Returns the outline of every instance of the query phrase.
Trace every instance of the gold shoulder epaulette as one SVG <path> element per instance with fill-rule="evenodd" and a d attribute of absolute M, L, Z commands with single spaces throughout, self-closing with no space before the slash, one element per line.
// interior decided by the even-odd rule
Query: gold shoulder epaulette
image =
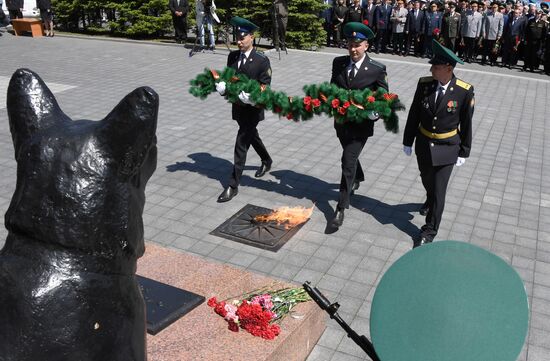
<path fill-rule="evenodd" d="M 433 76 L 425 76 L 427 77 L 422 77 L 419 79 L 419 83 L 424 83 L 433 82 L 434 79 Z"/>
<path fill-rule="evenodd" d="M 469 90 L 472 86 L 472 85 L 463 81 L 459 79 L 456 80 L 456 85 L 461 87 L 467 90 Z"/>

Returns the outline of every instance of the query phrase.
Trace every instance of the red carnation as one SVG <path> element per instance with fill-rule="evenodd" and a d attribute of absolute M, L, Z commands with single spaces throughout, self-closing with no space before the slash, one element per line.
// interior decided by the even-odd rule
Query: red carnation
<path fill-rule="evenodd" d="M 346 101 L 343 105 L 342 107 L 346 109 L 350 107 L 349 106 L 352 104 L 348 101 Z"/>
<path fill-rule="evenodd" d="M 332 108 L 336 108 L 335 109 L 339 107 L 340 103 L 339 99 L 333 99 L 331 103 Z"/>
<path fill-rule="evenodd" d="M 318 99 L 314 99 L 313 98 L 312 103 L 314 107 L 319 107 L 321 105 L 321 101 Z"/>
<path fill-rule="evenodd" d="M 305 106 L 305 110 L 309 112 L 312 110 L 312 105 L 310 104 L 306 104 Z"/>
<path fill-rule="evenodd" d="M 223 302 L 218 303 L 215 308 L 215 312 L 219 315 L 223 317 L 224 317 L 227 315 L 227 311 L 225 309 L 225 302 L 221 301 Z"/>
<path fill-rule="evenodd" d="M 292 113 L 288 113 L 286 116 L 288 120 L 292 120 L 293 118 L 293 114 Z"/>
<path fill-rule="evenodd" d="M 310 105 L 311 103 L 312 98 L 310 96 L 306 96 L 305 98 L 304 96 L 303 103 L 306 105 Z"/>
<path fill-rule="evenodd" d="M 373 96 L 369 96 L 367 99 L 368 102 L 371 103 L 375 102 L 375 97 Z"/>
<path fill-rule="evenodd" d="M 274 111 L 275 113 L 279 113 L 283 110 L 281 108 L 276 106 L 275 108 L 274 106 Z"/>
<path fill-rule="evenodd" d="M 210 298 L 207 302 L 207 305 L 210 307 L 215 307 L 217 305 L 217 301 L 216 297 L 214 297 Z"/>
<path fill-rule="evenodd" d="M 346 108 L 343 107 L 339 107 L 338 109 L 338 113 L 342 115 L 345 115 L 346 111 Z"/>
<path fill-rule="evenodd" d="M 388 101 L 393 100 L 397 98 L 397 95 L 393 93 L 386 93 L 383 95 L 384 99 Z"/>
<path fill-rule="evenodd" d="M 434 36 L 438 36 L 440 33 L 440 29 L 438 28 L 434 28 L 433 33 Z"/>
<path fill-rule="evenodd" d="M 369 25 L 369 24 L 368 20 L 363 20 L 363 24 L 367 26 Z"/>
<path fill-rule="evenodd" d="M 239 327 L 235 322 L 231 320 L 232 321 L 228 321 L 228 329 L 234 332 L 238 332 L 239 331 Z"/>

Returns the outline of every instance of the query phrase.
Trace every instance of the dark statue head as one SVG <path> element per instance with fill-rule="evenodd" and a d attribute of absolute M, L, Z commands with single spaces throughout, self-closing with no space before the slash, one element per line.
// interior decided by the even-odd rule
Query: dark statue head
<path fill-rule="evenodd" d="M 152 89 L 143 87 L 135 90 L 127 96 L 102 121 L 72 120 L 63 113 L 53 95 L 41 79 L 30 70 L 20 69 L 13 76 L 9 85 L 7 98 L 9 119 L 17 164 L 17 186 L 5 219 L 6 228 L 12 233 L 19 234 L 41 242 L 78 249 L 108 259 L 122 257 L 135 259 L 144 253 L 142 216 L 145 184 L 156 168 L 156 145 L 155 136 L 158 107 L 158 96 Z"/>
<path fill-rule="evenodd" d="M 136 261 L 144 252 L 142 213 L 145 200 L 144 189 L 156 166 L 156 131 L 159 96 L 149 87 L 138 88 L 127 96 L 101 121 L 80 120 L 74 121 L 62 112 L 52 93 L 40 78 L 30 70 L 21 69 L 14 72 L 8 88 L 7 108 L 17 164 L 16 189 L 5 217 L 5 224 L 9 232 L 4 248 L 0 252 L 0 357 L 3 361 L 105 360 L 114 361 L 146 361 L 145 306 L 135 277 Z"/>

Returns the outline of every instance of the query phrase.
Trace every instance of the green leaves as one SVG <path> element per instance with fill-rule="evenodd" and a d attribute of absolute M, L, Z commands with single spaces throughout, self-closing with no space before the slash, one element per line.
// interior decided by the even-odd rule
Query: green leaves
<path fill-rule="evenodd" d="M 232 103 L 239 102 L 238 95 L 241 91 L 250 93 L 250 97 L 257 105 L 294 121 L 308 120 L 317 115 L 324 114 L 335 118 L 336 123 L 360 123 L 373 121 L 379 118 L 383 119 L 386 130 L 394 133 L 398 133 L 398 117 L 396 112 L 405 108 L 396 94 L 388 93 L 384 88 L 378 88 L 375 92 L 369 89 L 357 90 L 347 90 L 327 82 L 316 84 L 307 85 L 303 87 L 305 97 L 290 97 L 283 92 L 273 90 L 267 86 L 262 86 L 255 80 L 248 79 L 245 74 L 236 74 L 233 68 L 227 67 L 221 72 L 206 70 L 191 81 L 190 94 L 205 100 L 211 92 L 215 92 L 217 82 L 224 81 L 226 85 L 226 96 L 228 101 Z M 220 74 L 216 79 L 214 74 Z"/>

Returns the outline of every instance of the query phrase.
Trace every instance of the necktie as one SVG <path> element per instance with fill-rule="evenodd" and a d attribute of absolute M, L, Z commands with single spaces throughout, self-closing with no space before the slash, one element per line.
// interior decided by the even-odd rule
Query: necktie
<path fill-rule="evenodd" d="M 356 74 L 356 68 L 355 63 L 352 63 L 352 65 L 348 76 L 349 84 L 353 80 Z"/>
<path fill-rule="evenodd" d="M 435 106 L 435 110 L 437 110 L 442 99 L 444 94 L 443 95 L 443 90 L 444 90 L 443 86 L 439 86 L 436 96 Z"/>
<path fill-rule="evenodd" d="M 240 55 L 239 66 L 238 64 L 238 69 L 241 69 L 244 64 L 246 61 L 246 57 L 245 53 L 241 53 Z"/>

